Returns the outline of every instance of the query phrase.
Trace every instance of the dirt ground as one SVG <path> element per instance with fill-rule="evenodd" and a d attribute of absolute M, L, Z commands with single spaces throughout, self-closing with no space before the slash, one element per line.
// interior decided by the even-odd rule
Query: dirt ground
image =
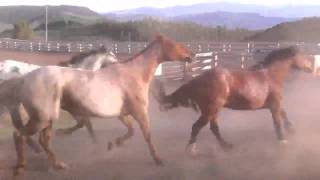
<path fill-rule="evenodd" d="M 285 85 L 284 106 L 290 119 L 295 124 L 296 134 L 288 137 L 289 141 L 288 145 L 280 145 L 276 140 L 270 113 L 266 110 L 252 111 L 234 111 L 225 109 L 220 115 L 220 128 L 223 136 L 235 145 L 231 152 L 225 152 L 220 149 L 208 126 L 202 130 L 198 138 L 198 144 L 199 156 L 195 158 L 188 156 L 185 152 L 185 146 L 189 138 L 191 127 L 199 115 L 190 109 L 180 108 L 165 112 L 159 112 L 157 103 L 151 100 L 150 115 L 153 140 L 161 157 L 165 163 L 163 167 L 157 167 L 151 159 L 147 146 L 136 123 L 135 125 L 136 133 L 134 137 L 122 146 L 111 151 L 107 152 L 107 142 L 127 131 L 117 119 L 92 119 L 99 141 L 97 145 L 93 144 L 84 128 L 69 136 L 55 136 L 53 146 L 59 158 L 69 164 L 69 169 L 58 171 L 48 169 L 48 162 L 45 153 L 37 155 L 30 151 L 27 152 L 28 164 L 24 175 L 18 179 L 35 180 L 89 180 L 192 180 L 196 179 L 207 180 L 211 179 L 224 180 L 285 180 L 320 179 L 320 139 L 320 96 L 318 92 L 320 88 L 320 79 L 300 73 L 296 73 L 288 79 Z M 0 138 L 0 180 L 12 179 L 11 169 L 16 160 L 12 137 Z M 64 120 L 68 122 L 56 122 L 61 126 L 66 126 L 75 123 L 70 120 Z M 8 123 L 6 118 L 0 131 L 8 131 L 6 127 Z"/>

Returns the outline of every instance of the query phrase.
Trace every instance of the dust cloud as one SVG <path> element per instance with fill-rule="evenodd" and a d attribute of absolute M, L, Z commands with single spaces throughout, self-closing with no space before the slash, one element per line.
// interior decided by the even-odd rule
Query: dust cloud
<path fill-rule="evenodd" d="M 150 114 L 153 141 L 160 155 L 166 164 L 162 167 L 155 166 L 149 154 L 147 146 L 136 123 L 135 126 L 135 136 L 122 146 L 110 152 L 107 151 L 107 142 L 125 133 L 127 129 L 116 119 L 93 119 L 93 124 L 100 142 L 95 145 L 91 141 L 85 129 L 80 130 L 67 137 L 55 136 L 53 146 L 59 158 L 68 163 L 71 167 L 64 171 L 48 171 L 48 162 L 44 153 L 37 155 L 28 150 L 28 164 L 24 177 L 31 180 L 42 179 L 92 179 L 133 180 L 137 179 L 154 180 L 191 180 L 195 179 L 242 180 L 277 180 L 320 179 L 320 173 L 320 113 L 319 109 L 320 105 L 320 79 L 304 73 L 294 73 L 285 84 L 284 93 L 284 107 L 288 114 L 289 118 L 295 125 L 296 133 L 288 136 L 289 143 L 281 146 L 276 140 L 271 115 L 268 110 L 250 111 L 234 111 L 225 109 L 219 116 L 220 131 L 225 138 L 235 146 L 230 152 L 225 152 L 220 149 L 215 138 L 207 127 L 203 128 L 198 138 L 199 157 L 190 157 L 185 152 L 185 147 L 190 135 L 191 127 L 199 115 L 190 109 L 180 108 L 165 112 L 159 112 L 157 103 L 151 101 Z M 8 179 L 11 175 L 11 168 L 15 161 L 12 139 L 0 139 L 1 150 L 0 159 L 0 179 Z M 69 125 L 75 122 L 69 121 Z"/>

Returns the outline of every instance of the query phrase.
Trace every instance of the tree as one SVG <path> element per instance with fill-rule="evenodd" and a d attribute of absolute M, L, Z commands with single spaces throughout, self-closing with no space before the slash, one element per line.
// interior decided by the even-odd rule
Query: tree
<path fill-rule="evenodd" d="M 33 30 L 29 23 L 25 21 L 21 21 L 23 22 L 20 22 L 14 25 L 13 38 L 17 39 L 28 40 L 32 39 L 33 35 Z"/>

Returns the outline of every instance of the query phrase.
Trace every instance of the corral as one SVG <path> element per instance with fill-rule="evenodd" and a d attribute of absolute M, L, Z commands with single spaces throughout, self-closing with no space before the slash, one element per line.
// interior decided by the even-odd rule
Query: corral
<path fill-rule="evenodd" d="M 48 172 L 44 154 L 36 155 L 28 151 L 28 159 L 37 162 L 27 166 L 26 179 L 214 179 L 318 179 L 320 176 L 317 168 L 320 164 L 320 147 L 318 143 L 320 123 L 318 123 L 320 115 L 318 110 L 320 97 L 316 94 L 320 86 L 317 78 L 307 74 L 294 72 L 289 78 L 285 86 L 284 101 L 289 117 L 295 124 L 297 131 L 295 135 L 289 138 L 290 143 L 285 146 L 279 145 L 275 138 L 271 118 L 267 111 L 234 111 L 226 110 L 222 112 L 220 119 L 222 133 L 236 146 L 231 152 L 223 152 L 217 145 L 216 141 L 210 131 L 204 130 L 199 137 L 199 143 L 200 156 L 195 158 L 188 156 L 184 153 L 191 126 L 197 118 L 197 113 L 181 108 L 167 112 L 159 112 L 157 103 L 152 100 L 150 111 L 151 126 L 155 143 L 165 161 L 165 167 L 156 167 L 147 155 L 147 150 L 138 130 L 135 137 L 123 146 L 111 152 L 107 152 L 107 142 L 120 134 L 125 130 L 115 118 L 106 121 L 99 119 L 93 120 L 94 126 L 98 133 L 99 145 L 93 145 L 85 131 L 81 130 L 69 137 L 56 137 L 54 143 L 57 153 L 71 165 L 69 170 L 57 172 Z M 0 178 L 7 179 L 11 176 L 11 167 L 15 158 L 11 136 L 9 119 L 2 119 L 2 131 L 0 144 L 2 148 L 0 156 Z M 41 64 L 51 64 L 68 59 L 70 55 L 53 53 L 48 55 L 41 53 L 25 53 L 5 50 L 0 53 L 8 56 L 4 58 L 16 59 L 25 58 L 27 62 Z M 57 128 L 74 122 L 67 119 L 69 115 L 64 115 Z M 172 90 L 179 86 L 179 82 L 170 81 L 165 87 Z M 240 61 L 234 62 L 236 68 L 241 68 L 241 55 Z M 225 63 L 221 59 L 221 64 Z"/>

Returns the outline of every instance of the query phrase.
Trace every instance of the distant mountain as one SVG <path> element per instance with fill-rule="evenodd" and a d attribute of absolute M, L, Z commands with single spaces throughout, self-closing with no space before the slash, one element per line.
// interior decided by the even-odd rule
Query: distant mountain
<path fill-rule="evenodd" d="M 172 18 L 173 20 L 178 21 L 188 21 L 207 26 L 225 26 L 232 29 L 239 28 L 252 29 L 250 30 L 264 29 L 268 28 L 280 23 L 295 20 L 290 18 L 272 17 L 265 17 L 255 13 L 241 13 L 219 12 L 214 12 L 212 13 L 207 13 L 191 15 L 185 15 L 179 16 Z"/>
<path fill-rule="evenodd" d="M 274 7 L 258 5 L 247 4 L 235 3 L 220 2 L 216 3 L 202 3 L 186 6 L 177 6 L 164 8 L 160 8 L 144 7 L 119 11 L 110 12 L 110 13 L 105 13 L 106 16 L 111 13 L 112 14 L 121 15 L 137 15 L 137 14 L 141 15 L 163 17 L 169 17 L 186 15 L 190 15 L 220 11 L 239 13 L 257 13 L 263 16 L 274 17 L 278 17 L 293 18 L 315 16 L 320 16 L 320 5 L 289 5 L 278 7 Z"/>
<path fill-rule="evenodd" d="M 262 32 L 256 34 L 248 38 L 247 39 L 247 40 L 256 41 L 275 41 L 273 42 L 282 41 L 291 41 L 314 42 L 319 43 L 320 41 L 320 17 L 315 17 L 311 18 L 304 18 L 304 19 L 292 22 L 288 22 L 279 24 Z"/>

